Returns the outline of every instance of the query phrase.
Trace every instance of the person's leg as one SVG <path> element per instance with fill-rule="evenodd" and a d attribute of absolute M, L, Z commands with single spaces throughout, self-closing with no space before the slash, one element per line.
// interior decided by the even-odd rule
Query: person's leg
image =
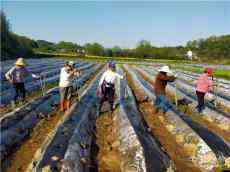
<path fill-rule="evenodd" d="M 160 95 L 156 95 L 155 104 L 154 102 L 155 109 L 155 113 L 157 113 L 159 111 L 160 107 L 161 106 L 159 106 L 161 101 L 160 100 Z"/>
<path fill-rule="evenodd" d="M 162 99 L 161 103 L 162 105 L 161 104 L 163 111 L 163 113 L 165 113 L 172 107 L 170 103 L 167 99 L 165 95 L 162 95 L 161 98 Z"/>
<path fill-rule="evenodd" d="M 64 87 L 60 87 L 59 92 L 60 90 L 60 108 L 63 113 L 65 110 L 65 98 L 64 100 L 65 96 L 65 88 Z"/>
<path fill-rule="evenodd" d="M 114 101 L 115 92 L 114 88 L 109 88 L 108 91 L 108 99 L 110 106 L 110 111 L 112 112 L 113 111 L 113 107 Z"/>
<path fill-rule="evenodd" d="M 156 95 L 156 97 L 155 101 L 154 106 L 156 106 L 156 108 L 158 108 L 160 104 L 160 95 Z"/>
<path fill-rule="evenodd" d="M 106 95 L 107 94 L 105 85 L 103 83 L 101 86 L 101 93 L 100 98 L 99 96 L 97 103 L 98 101 L 97 106 L 97 112 L 96 113 L 98 117 L 99 115 L 100 114 L 103 103 L 107 100 Z"/>
<path fill-rule="evenodd" d="M 26 91 L 24 83 L 20 83 L 20 90 L 22 94 L 22 99 L 24 102 L 26 95 Z"/>
<path fill-rule="evenodd" d="M 165 104 L 166 100 L 165 102 L 165 96 L 163 95 L 159 95 L 159 103 L 158 107 L 160 111 L 161 109 L 164 113 L 165 109 Z"/>
<path fill-rule="evenodd" d="M 204 93 L 197 91 L 196 92 L 198 104 L 197 107 L 196 106 L 198 112 L 201 113 L 202 112 L 202 108 L 204 104 Z"/>
<path fill-rule="evenodd" d="M 202 113 L 205 108 L 205 100 L 204 102 L 205 93 L 202 93 L 201 96 L 200 100 L 201 98 L 201 105 L 200 109 L 201 109 L 200 113 Z"/>
<path fill-rule="evenodd" d="M 13 108 L 13 110 L 16 106 L 16 102 L 18 98 L 19 91 L 17 83 L 16 82 L 13 86 L 13 100 L 11 102 L 11 108 Z"/>
<path fill-rule="evenodd" d="M 71 86 L 67 88 L 67 95 L 66 106 L 67 110 L 70 109 L 71 105 L 71 101 L 73 93 L 73 87 Z"/>
<path fill-rule="evenodd" d="M 14 86 L 14 94 L 13 99 L 16 104 L 17 98 L 18 100 L 19 91 L 19 87 L 17 83 L 16 83 L 12 86 Z"/>

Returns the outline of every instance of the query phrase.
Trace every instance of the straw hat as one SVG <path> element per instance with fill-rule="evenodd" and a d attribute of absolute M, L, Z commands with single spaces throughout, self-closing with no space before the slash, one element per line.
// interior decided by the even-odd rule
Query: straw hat
<path fill-rule="evenodd" d="M 24 58 L 18 58 L 16 62 L 15 61 L 15 65 L 22 66 L 26 66 L 26 60 L 25 62 Z"/>
<path fill-rule="evenodd" d="M 173 73 L 169 68 L 168 66 L 164 66 L 162 67 L 157 71 L 162 72 L 163 72 L 171 74 Z"/>

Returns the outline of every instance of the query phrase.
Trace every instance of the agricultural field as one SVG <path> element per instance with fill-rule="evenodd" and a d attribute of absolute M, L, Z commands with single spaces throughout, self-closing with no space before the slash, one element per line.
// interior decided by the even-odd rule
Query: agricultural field
<path fill-rule="evenodd" d="M 84 172 L 89 171 L 112 172 L 218 172 L 230 170 L 230 83 L 228 74 L 230 66 L 219 66 L 214 81 L 217 85 L 214 90 L 206 94 L 206 107 L 202 115 L 195 113 L 195 108 L 197 104 L 194 82 L 199 75 L 204 65 L 190 64 L 171 64 L 172 69 L 177 75 L 177 80 L 167 86 L 167 96 L 173 108 L 165 114 L 156 111 L 154 104 L 155 97 L 153 84 L 158 70 L 164 64 L 160 62 L 121 62 L 116 64 L 116 71 L 126 78 L 116 81 L 116 93 L 115 108 L 113 112 L 109 112 L 108 103 L 103 104 L 101 115 L 97 116 L 96 109 L 99 99 L 96 95 L 99 80 L 106 68 L 106 63 L 102 61 L 98 62 L 77 60 L 75 67 L 82 71 L 81 75 L 73 81 L 75 91 L 74 102 L 69 110 L 64 113 L 60 111 L 59 104 L 60 97 L 58 86 L 60 69 L 64 64 L 65 60 L 50 58 L 28 59 L 28 69 L 36 74 L 43 75 L 42 79 L 36 80 L 28 77 L 25 82 L 28 93 L 25 102 L 18 102 L 17 107 L 13 109 L 9 104 L 13 98 L 12 94 L 13 88 L 6 80 L 4 76 L 15 61 L 3 61 L 1 65 L 1 92 L 0 138 L 1 172 L 36 172 L 63 171 Z M 180 100 L 186 100 L 187 104 L 182 104 Z"/>

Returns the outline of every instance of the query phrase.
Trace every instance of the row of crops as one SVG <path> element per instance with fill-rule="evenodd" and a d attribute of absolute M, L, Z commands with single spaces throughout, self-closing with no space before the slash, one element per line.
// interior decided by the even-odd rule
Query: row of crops
<path fill-rule="evenodd" d="M 16 109 L 7 111 L 1 115 L 0 120 L 1 129 L 0 138 L 1 142 L 0 146 L 2 171 L 97 171 L 126 172 L 130 171 L 143 172 L 147 171 L 152 172 L 167 172 L 177 171 L 181 172 L 218 171 L 230 168 L 230 118 L 230 107 L 229 82 L 223 79 L 217 81 L 220 83 L 218 89 L 206 95 L 206 102 L 207 106 L 202 115 L 194 113 L 194 109 L 197 103 L 196 101 L 194 81 L 198 76 L 197 74 L 177 70 L 178 78 L 176 82 L 168 85 L 167 90 L 167 96 L 173 108 L 165 114 L 156 112 L 153 103 L 155 97 L 153 84 L 157 69 L 161 64 L 129 63 L 117 65 L 117 72 L 126 76 L 126 79 L 116 81 L 116 108 L 112 113 L 108 111 L 108 105 L 104 104 L 101 115 L 96 117 L 96 107 L 99 100 L 96 96 L 96 91 L 100 77 L 105 70 L 105 65 L 91 62 L 78 61 L 76 67 L 83 71 L 81 76 L 74 81 L 74 86 L 79 92 L 79 97 L 75 96 L 75 100 L 70 110 L 64 113 L 60 112 L 58 107 L 59 93 L 57 85 L 60 69 L 64 62 L 59 60 L 51 60 L 39 61 L 35 59 L 30 61 L 30 70 L 46 76 L 43 82 L 47 84 L 54 83 L 44 94 L 32 95 L 30 100 Z M 1 104 L 8 104 L 12 98 L 11 94 L 12 88 L 3 80 L 1 95 Z M 27 78 L 26 83 L 28 92 L 34 92 L 40 89 L 39 83 L 34 82 L 31 78 Z M 181 99 L 188 103 L 179 103 Z M 14 62 L 7 62 L 8 67 Z"/>

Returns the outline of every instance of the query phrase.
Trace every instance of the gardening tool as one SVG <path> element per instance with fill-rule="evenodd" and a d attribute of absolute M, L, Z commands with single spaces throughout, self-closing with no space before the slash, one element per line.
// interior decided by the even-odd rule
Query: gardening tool
<path fill-rule="evenodd" d="M 128 86 L 127 81 L 127 77 L 126 72 L 124 77 L 125 83 L 125 100 L 128 96 L 128 91 L 127 90 Z"/>
<path fill-rule="evenodd" d="M 44 97 L 45 93 L 45 85 L 44 76 L 41 76 L 39 77 L 41 89 L 42 90 L 42 94 Z"/>
<path fill-rule="evenodd" d="M 219 83 L 218 85 L 218 81 L 216 78 L 216 87 L 215 85 L 213 89 L 214 99 L 210 101 L 213 102 L 214 106 L 217 107 L 217 100 L 216 102 L 217 98 L 217 94 Z M 212 81 L 214 81 L 214 79 L 212 76 Z"/>
<path fill-rule="evenodd" d="M 175 83 L 175 94 L 174 99 L 175 97 L 175 102 L 176 108 L 178 106 L 178 102 L 177 93 L 177 83 Z M 175 80 L 175 82 L 176 82 L 176 81 Z"/>
<path fill-rule="evenodd" d="M 176 108 L 178 106 L 178 102 L 177 91 L 177 80 L 175 80 L 175 92 L 174 99 L 175 97 L 175 102 Z M 176 74 L 175 76 L 177 76 Z"/>
<path fill-rule="evenodd" d="M 79 102 L 79 96 L 78 83 L 78 76 L 76 76 L 75 80 L 76 84 L 76 88 L 75 89 L 77 95 L 77 99 Z"/>

